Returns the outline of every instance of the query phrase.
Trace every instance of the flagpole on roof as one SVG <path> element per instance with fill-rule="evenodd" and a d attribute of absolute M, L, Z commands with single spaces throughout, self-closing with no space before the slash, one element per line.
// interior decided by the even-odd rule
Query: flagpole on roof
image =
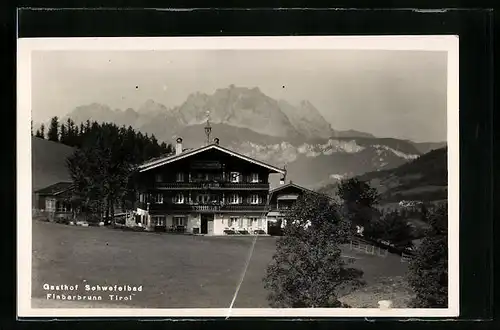
<path fill-rule="evenodd" d="M 206 112 L 207 120 L 206 125 L 204 129 L 205 129 L 205 133 L 207 137 L 206 144 L 207 145 L 211 144 L 210 143 L 210 136 L 212 128 L 211 129 L 210 122 L 210 112 L 208 109 Z"/>

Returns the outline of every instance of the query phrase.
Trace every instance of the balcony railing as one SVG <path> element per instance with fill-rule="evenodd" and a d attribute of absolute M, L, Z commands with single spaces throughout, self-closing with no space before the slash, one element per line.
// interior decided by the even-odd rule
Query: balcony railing
<path fill-rule="evenodd" d="M 190 190 L 211 189 L 216 190 L 220 189 L 229 190 L 269 190 L 269 183 L 242 183 L 220 182 L 178 182 L 172 183 L 158 182 L 160 183 L 155 183 L 155 187 L 160 189 L 183 190 Z"/>
<path fill-rule="evenodd" d="M 275 205 L 270 205 L 269 208 L 270 211 L 283 212 L 287 212 L 292 209 L 291 208 L 291 207 L 282 206 L 280 205 L 279 207 Z"/>
<path fill-rule="evenodd" d="M 149 212 L 150 211 L 177 211 L 210 212 L 221 212 L 244 211 L 256 211 L 263 212 L 268 210 L 268 205 L 264 204 L 198 204 L 192 204 L 158 203 L 150 203 L 148 207 L 147 203 L 139 203 L 139 208 L 147 210 L 149 206 Z"/>

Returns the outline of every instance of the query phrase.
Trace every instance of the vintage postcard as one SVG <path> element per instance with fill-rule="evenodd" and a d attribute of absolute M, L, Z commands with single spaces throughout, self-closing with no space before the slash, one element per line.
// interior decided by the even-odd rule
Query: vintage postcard
<path fill-rule="evenodd" d="M 36 38 L 18 39 L 18 175 L 18 316 L 229 317 L 450 317 L 459 315 L 458 94 L 458 36 L 404 36 L 310 37 L 132 38 Z"/>

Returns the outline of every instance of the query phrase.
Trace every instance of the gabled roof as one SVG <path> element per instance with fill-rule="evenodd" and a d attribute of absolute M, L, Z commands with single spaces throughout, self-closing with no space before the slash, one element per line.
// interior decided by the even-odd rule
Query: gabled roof
<path fill-rule="evenodd" d="M 67 191 L 72 188 L 73 184 L 72 182 L 59 182 L 57 183 L 49 186 L 38 190 L 34 192 L 43 195 L 49 195 L 56 196 L 62 193 Z"/>
<path fill-rule="evenodd" d="M 319 194 L 319 193 L 314 191 L 298 185 L 293 183 L 291 180 L 288 184 L 285 184 L 277 187 L 271 190 L 270 191 L 269 193 L 270 195 L 274 193 L 287 188 L 292 187 L 299 189 L 303 191 Z"/>
<path fill-rule="evenodd" d="M 143 164 L 138 167 L 139 172 L 144 172 L 154 168 L 180 160 L 194 155 L 202 152 L 214 149 L 225 153 L 230 155 L 255 164 L 266 168 L 274 172 L 278 173 L 285 174 L 285 170 L 276 167 L 254 159 L 244 155 L 238 153 L 226 148 L 220 146 L 216 144 L 211 144 L 206 146 L 194 149 L 184 151 L 177 155 L 170 155 L 157 159 L 151 160 Z"/>
<path fill-rule="evenodd" d="M 302 190 L 302 191 L 312 193 L 318 195 L 322 195 L 329 198 L 330 199 L 332 199 L 333 198 L 325 194 L 315 191 L 311 190 L 293 183 L 291 180 L 289 183 L 275 188 L 271 190 L 270 191 L 268 196 L 269 200 L 272 198 L 274 193 L 278 192 L 287 188 L 292 187 Z"/>

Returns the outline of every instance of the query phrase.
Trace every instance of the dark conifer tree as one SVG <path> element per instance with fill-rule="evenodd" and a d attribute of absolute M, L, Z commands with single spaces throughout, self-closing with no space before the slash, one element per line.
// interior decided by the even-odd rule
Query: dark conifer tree
<path fill-rule="evenodd" d="M 45 125 L 42 123 L 40 126 L 40 132 L 39 130 L 40 134 L 39 137 L 43 139 L 45 139 Z"/>
<path fill-rule="evenodd" d="M 59 126 L 58 117 L 56 116 L 54 116 L 51 120 L 48 132 L 48 140 L 56 142 L 60 141 L 59 140 Z"/>
<path fill-rule="evenodd" d="M 68 145 L 68 133 L 67 128 L 63 125 L 61 125 L 59 135 L 59 139 L 60 143 Z"/>

